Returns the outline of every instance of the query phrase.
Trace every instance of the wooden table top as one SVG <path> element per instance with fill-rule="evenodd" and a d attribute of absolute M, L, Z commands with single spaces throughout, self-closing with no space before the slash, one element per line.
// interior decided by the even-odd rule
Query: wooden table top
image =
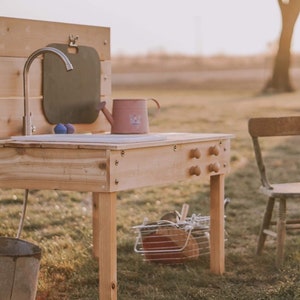
<path fill-rule="evenodd" d="M 50 148 L 86 148 L 109 149 L 113 150 L 138 148 L 153 147 L 174 144 L 181 144 L 215 140 L 221 139 L 220 140 L 233 138 L 233 134 L 213 133 L 152 133 L 148 134 L 133 134 L 129 135 L 123 134 L 124 135 L 116 134 L 55 134 L 36 135 L 22 136 L 14 136 L 9 139 L 0 140 L 0 147 L 27 147 Z"/>

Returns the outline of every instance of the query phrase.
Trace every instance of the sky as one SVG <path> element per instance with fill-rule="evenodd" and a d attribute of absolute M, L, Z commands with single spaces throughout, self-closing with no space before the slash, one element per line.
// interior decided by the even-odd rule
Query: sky
<path fill-rule="evenodd" d="M 193 55 L 247 55 L 264 54 L 274 50 L 274 45 L 280 36 L 281 22 L 280 11 L 276 0 L 146 0 L 53 0 L 49 1 L 39 0 L 0 0 L 0 16 L 90 25 L 111 27 L 111 47 L 112 55 L 145 55 L 151 53 L 163 53 Z M 293 52 L 300 53 L 300 16 L 295 27 L 292 49 Z"/>

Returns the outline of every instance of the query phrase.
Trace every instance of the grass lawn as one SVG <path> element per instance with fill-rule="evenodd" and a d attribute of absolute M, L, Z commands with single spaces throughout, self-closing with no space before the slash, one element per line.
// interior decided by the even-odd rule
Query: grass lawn
<path fill-rule="evenodd" d="M 300 93 L 258 96 L 259 85 L 238 84 L 229 80 L 226 86 L 212 88 L 198 87 L 194 84 L 179 85 L 175 82 L 170 82 L 164 86 L 115 85 L 113 89 L 114 98 L 139 97 L 153 97 L 159 100 L 162 109 L 158 115 L 154 115 L 154 105 L 150 110 L 150 127 L 152 132 L 214 132 L 231 133 L 236 136 L 232 141 L 231 164 L 231 173 L 226 177 L 225 194 L 231 201 L 226 212 L 226 230 L 228 239 L 226 243 L 226 273 L 222 276 L 217 276 L 210 273 L 208 256 L 201 256 L 198 260 L 180 265 L 163 265 L 144 262 L 141 256 L 133 252 L 135 237 L 132 226 L 140 224 L 146 216 L 151 220 L 157 220 L 165 213 L 175 209 L 180 211 L 183 203 L 189 203 L 191 212 L 207 214 L 209 207 L 208 182 L 183 182 L 172 185 L 125 191 L 118 194 L 117 220 L 118 234 L 118 299 L 168 300 L 185 299 L 273 299 L 300 299 L 300 239 L 295 233 L 289 234 L 287 240 L 285 265 L 281 271 L 276 270 L 274 262 L 275 256 L 275 241 L 268 238 L 263 256 L 255 256 L 256 240 L 265 205 L 265 198 L 256 192 L 260 184 L 254 159 L 252 146 L 247 131 L 247 120 L 253 116 L 272 116 L 295 115 L 300 114 Z M 98 263 L 92 256 L 92 219 L 91 194 L 78 192 L 34 190 L 30 192 L 29 203 L 24 229 L 21 237 L 37 244 L 43 249 L 38 288 L 38 299 L 61 300 L 98 300 Z M 0 236 L 16 236 L 23 195 L 23 190 L 0 190 Z M 271 176 L 275 179 L 282 175 L 287 180 L 300 180 L 299 139 L 286 139 L 265 145 L 270 153 L 289 154 L 292 164 L 278 159 L 277 164 L 286 164 L 286 173 L 273 172 Z M 291 204 L 292 211 L 299 207 Z"/>

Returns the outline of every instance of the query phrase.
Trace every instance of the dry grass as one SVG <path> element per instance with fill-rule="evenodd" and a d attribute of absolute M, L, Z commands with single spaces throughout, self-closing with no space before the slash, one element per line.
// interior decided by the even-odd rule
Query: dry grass
<path fill-rule="evenodd" d="M 139 84 L 139 77 L 131 84 L 125 84 L 120 80 L 114 82 L 113 97 L 155 97 L 161 102 L 162 110 L 156 117 L 150 109 L 151 131 L 172 132 L 216 132 L 233 133 L 231 174 L 226 178 L 225 195 L 232 199 L 227 211 L 226 228 L 228 239 L 226 246 L 226 272 L 222 277 L 210 274 L 208 258 L 202 255 L 196 262 L 173 266 L 158 265 L 143 262 L 141 257 L 134 253 L 133 246 L 135 237 L 131 227 L 141 223 L 145 216 L 155 220 L 168 211 L 175 209 L 180 210 L 182 203 L 189 203 L 191 211 L 207 214 L 209 205 L 207 181 L 199 184 L 185 182 L 167 186 L 126 191 L 118 195 L 118 299 L 168 300 L 187 299 L 300 299 L 299 247 L 300 239 L 295 235 L 289 236 L 287 241 L 285 266 L 280 272 L 274 268 L 274 241 L 269 240 L 263 256 L 258 257 L 254 255 L 258 230 L 264 208 L 265 200 L 257 191 L 259 183 L 250 140 L 247 131 L 247 120 L 252 116 L 266 116 L 297 115 L 300 111 L 300 93 L 262 96 L 256 95 L 263 82 L 246 78 L 235 81 L 225 77 L 226 87 L 219 78 L 215 85 L 209 83 L 207 88 L 202 84 L 169 81 L 166 85 Z M 56 191 L 32 191 L 22 238 L 27 239 L 41 246 L 43 250 L 39 282 L 39 299 L 60 300 L 68 299 L 94 300 L 98 299 L 98 271 L 97 262 L 92 258 L 91 195 L 87 193 Z M 21 207 L 22 190 L 0 190 L 0 235 L 15 236 Z M 299 141 L 286 140 L 283 147 L 282 141 L 266 145 L 272 153 L 288 153 L 294 160 L 284 175 L 286 179 L 300 179 L 299 168 Z M 274 178 L 282 174 L 273 173 Z"/>

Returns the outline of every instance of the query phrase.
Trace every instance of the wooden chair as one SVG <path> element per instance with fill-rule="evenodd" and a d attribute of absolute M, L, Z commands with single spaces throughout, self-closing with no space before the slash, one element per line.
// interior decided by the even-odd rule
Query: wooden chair
<path fill-rule="evenodd" d="M 260 175 L 262 185 L 259 190 L 268 197 L 268 200 L 261 227 L 256 252 L 259 256 L 262 252 L 267 235 L 277 238 L 277 244 L 276 265 L 279 269 L 283 265 L 284 257 L 284 248 L 287 229 L 300 229 L 300 219 L 286 219 L 286 199 L 300 199 L 300 182 L 282 183 L 273 184 L 269 182 L 260 144 L 261 138 L 269 137 L 292 136 L 300 135 L 300 116 L 294 116 L 290 117 L 266 118 L 253 118 L 249 120 L 248 127 L 248 131 L 252 138 L 256 160 Z M 272 221 L 272 216 L 275 200 L 279 200 L 279 207 L 277 221 Z M 277 226 L 276 232 L 270 229 L 273 224 Z"/>

